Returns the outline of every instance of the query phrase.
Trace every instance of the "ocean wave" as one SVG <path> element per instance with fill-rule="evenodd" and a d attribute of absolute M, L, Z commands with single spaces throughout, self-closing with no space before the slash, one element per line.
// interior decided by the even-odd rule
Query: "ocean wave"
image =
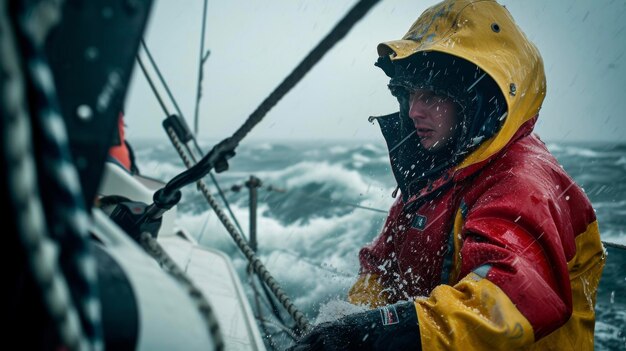
<path fill-rule="evenodd" d="M 322 154 L 320 150 L 318 149 L 311 149 L 306 151 L 302 154 L 305 156 L 313 158 L 318 158 Z"/>
<path fill-rule="evenodd" d="M 626 208 L 626 200 L 622 200 L 620 201 L 599 202 L 595 202 L 594 201 L 593 206 L 596 210 L 600 209 L 611 208 Z"/>
<path fill-rule="evenodd" d="M 352 164 L 357 168 L 361 168 L 365 165 L 371 161 L 371 158 L 364 155 L 358 153 L 354 153 L 353 155 L 352 153 Z"/>
<path fill-rule="evenodd" d="M 613 350 L 622 349 L 622 347 L 626 345 L 626 337 L 624 336 L 623 323 L 621 327 L 614 325 L 609 324 L 601 321 L 596 321 L 595 326 L 594 335 L 595 333 L 595 346 L 600 349 Z M 621 322 L 626 323 L 626 318 Z"/>
<path fill-rule="evenodd" d="M 352 151 L 352 153 L 357 154 L 359 154 L 369 158 L 378 157 L 382 155 L 387 155 L 387 154 L 386 150 L 381 147 L 377 147 L 371 144 L 367 144 L 367 145 L 360 146 L 356 148 Z"/>
<path fill-rule="evenodd" d="M 626 245 L 626 231 L 617 230 L 619 231 L 611 230 L 606 230 L 608 231 L 603 231 L 601 232 L 601 236 L 602 240 L 621 245 Z"/>
<path fill-rule="evenodd" d="M 620 180 L 624 172 L 621 170 L 613 168 L 601 167 L 596 166 L 594 169 L 591 169 L 583 173 L 579 173 L 573 174 L 574 178 L 577 183 L 588 187 L 592 184 L 600 184 L 609 186 L 621 183 Z"/>
<path fill-rule="evenodd" d="M 613 148 L 596 148 L 577 146 L 561 146 L 550 144 L 546 147 L 548 147 L 549 151 L 553 153 L 557 158 L 562 155 L 571 157 L 594 158 L 614 158 L 622 156 L 624 153 L 624 151 Z"/>
<path fill-rule="evenodd" d="M 551 143 L 547 143 L 546 146 L 549 151 L 555 153 L 555 152 L 559 152 L 563 151 L 563 148 L 559 145 Z"/>
<path fill-rule="evenodd" d="M 567 147 L 564 151 L 566 155 L 593 158 L 604 157 L 607 155 L 587 148 L 575 147 Z"/>
<path fill-rule="evenodd" d="M 261 151 L 271 151 L 273 148 L 273 144 L 269 143 L 260 143 L 262 144 L 257 144 L 252 146 L 251 148 L 252 150 Z"/>
<path fill-rule="evenodd" d="M 341 199 L 346 197 L 350 198 L 354 196 L 353 194 L 362 194 L 367 192 L 375 181 L 370 179 L 366 179 L 359 172 L 347 169 L 340 165 L 323 162 L 312 162 L 304 161 L 289 167 L 283 170 L 266 172 L 258 172 L 259 176 L 271 182 L 284 184 L 285 188 L 299 188 L 311 184 L 317 184 L 320 189 L 333 189 L 333 198 Z"/>
<path fill-rule="evenodd" d="M 385 150 L 383 146 L 382 145 L 384 144 L 378 144 L 368 143 L 361 146 L 364 150 L 370 151 L 375 153 L 379 153 L 383 152 L 384 154 Z"/>
<path fill-rule="evenodd" d="M 298 307 L 308 318 L 312 320 L 316 314 L 320 304 L 332 299 L 345 299 L 349 288 L 356 279 L 356 272 L 354 277 L 349 278 L 330 274 L 322 270 L 321 271 L 294 258 L 288 256 L 268 257 L 263 257 L 260 259 L 265 262 L 265 266 L 272 274 L 275 279 L 280 282 L 281 287 Z M 243 258 L 237 258 L 232 261 L 241 277 L 246 277 L 246 271 L 248 264 Z M 249 289 L 248 284 L 244 287 Z"/>
<path fill-rule="evenodd" d="M 257 217 L 258 239 L 260 252 L 265 253 L 277 251 L 287 251 L 298 257 L 303 257 L 320 266 L 339 273 L 347 274 L 357 269 L 357 253 L 361 246 L 372 240 L 382 227 L 385 216 L 374 212 L 355 210 L 345 215 L 327 218 L 319 217 L 313 218 L 306 224 L 296 222 L 285 224 L 273 217 L 264 215 L 267 205 L 263 205 L 258 210 L 263 214 Z M 186 229 L 204 245 L 216 247 L 231 253 L 233 243 L 229 243 L 229 235 L 217 217 L 211 212 L 198 214 L 180 213 L 176 224 Z M 247 207 L 232 206 L 233 211 L 244 231 L 249 228 L 249 215 Z"/>
<path fill-rule="evenodd" d="M 288 294 L 294 297 L 295 303 L 313 315 L 317 309 L 319 304 L 330 299 L 338 297 L 345 298 L 347 291 L 358 275 L 358 252 L 362 246 L 371 241 L 378 233 L 383 224 L 384 216 L 372 212 L 355 210 L 348 214 L 329 218 L 313 218 L 305 225 L 298 223 L 284 224 L 275 218 L 262 215 L 258 217 L 257 229 L 258 253 L 261 259 Z M 181 214 L 176 224 L 187 229 L 204 245 L 220 249 L 225 252 L 234 260 L 238 270 L 244 277 L 246 264 L 219 220 L 211 213 L 208 214 Z M 233 210 L 245 231 L 248 227 L 248 216 L 245 208 L 234 206 Z M 265 208 L 259 208 L 260 212 L 264 213 Z"/>

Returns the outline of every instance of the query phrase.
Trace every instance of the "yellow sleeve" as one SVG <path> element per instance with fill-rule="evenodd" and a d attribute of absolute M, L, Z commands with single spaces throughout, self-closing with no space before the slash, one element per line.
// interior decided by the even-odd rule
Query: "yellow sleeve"
<path fill-rule="evenodd" d="M 534 332 L 529 322 L 519 311 L 503 291 L 489 280 L 482 278 L 475 273 L 471 273 L 454 286 L 442 285 L 435 288 L 429 297 L 415 299 L 415 306 L 417 311 L 423 350 L 513 350 L 531 345 L 534 341 Z"/>
<path fill-rule="evenodd" d="M 353 304 L 358 305 L 366 305 L 371 308 L 375 308 L 387 305 L 388 301 L 382 285 L 377 274 L 361 274 L 349 291 L 348 296 L 348 301 Z"/>

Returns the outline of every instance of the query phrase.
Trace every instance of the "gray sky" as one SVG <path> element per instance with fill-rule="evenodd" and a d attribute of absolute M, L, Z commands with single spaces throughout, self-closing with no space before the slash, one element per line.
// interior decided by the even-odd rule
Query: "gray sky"
<path fill-rule="evenodd" d="M 626 0 L 509 0 L 503 1 L 521 28 L 538 47 L 543 56 L 548 82 L 548 90 L 536 131 L 545 141 L 626 141 Z M 221 1 L 209 0 L 205 47 L 212 52 L 205 66 L 199 133 L 201 139 L 222 139 L 232 134 L 264 99 L 353 5 L 354 1 L 319 0 L 315 1 Z M 387 78 L 373 63 L 377 57 L 375 48 L 380 41 L 400 39 L 419 14 L 437 1 L 383 0 L 279 103 L 251 133 L 246 140 L 324 139 L 347 140 L 381 140 L 378 127 L 367 122 L 367 117 L 397 111 L 396 102 L 386 88 Z M 192 129 L 197 76 L 203 0 L 161 0 L 155 2 L 146 34 L 147 42 Z M 128 138 L 166 138 L 160 124 L 163 114 L 139 69 L 135 67 L 126 104 Z"/>

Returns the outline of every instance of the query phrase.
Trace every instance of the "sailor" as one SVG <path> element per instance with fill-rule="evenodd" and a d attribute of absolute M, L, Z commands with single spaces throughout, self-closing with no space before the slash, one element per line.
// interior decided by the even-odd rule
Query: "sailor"
<path fill-rule="evenodd" d="M 120 112 L 118 116 L 117 130 L 114 134 L 114 138 L 112 146 L 109 148 L 108 161 L 113 163 L 121 167 L 128 172 L 132 174 L 139 174 L 139 170 L 136 164 L 133 150 L 129 142 L 125 137 L 125 130 L 124 113 Z"/>
<path fill-rule="evenodd" d="M 369 306 L 370 310 L 318 325 L 300 340 L 294 349 L 499 350 L 525 349 L 530 350 L 559 349 L 593 350 L 594 340 L 594 310 L 596 291 L 605 260 L 594 210 L 582 189 L 569 177 L 533 130 L 547 89 L 542 59 L 536 47 L 527 39 L 505 8 L 491 0 L 446 0 L 424 11 L 402 39 L 379 44 L 377 65 L 390 77 L 389 90 L 398 99 L 400 112 L 377 118 L 389 149 L 391 167 L 399 189 L 380 236 L 360 251 L 360 276 L 349 292 L 350 303 Z"/>

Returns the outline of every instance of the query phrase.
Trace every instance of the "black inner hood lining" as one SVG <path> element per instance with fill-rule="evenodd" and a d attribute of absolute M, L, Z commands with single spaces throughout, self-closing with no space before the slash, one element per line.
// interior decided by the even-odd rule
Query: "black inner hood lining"
<path fill-rule="evenodd" d="M 392 171 L 405 201 L 411 196 L 416 194 L 431 181 L 441 176 L 444 172 L 462 161 L 464 157 L 474 150 L 484 141 L 496 134 L 501 127 L 506 116 L 506 102 L 502 93 L 493 79 L 473 63 L 447 54 L 436 52 L 427 52 L 414 55 L 406 59 L 393 62 L 394 74 L 390 81 L 389 88 L 392 94 L 398 99 L 400 111 L 384 116 L 376 117 L 388 148 Z M 458 122 L 463 124 L 458 130 L 454 140 L 443 150 L 432 152 L 425 150 L 421 145 L 412 121 L 408 116 L 409 108 L 409 93 L 410 89 L 428 89 L 452 97 L 462 108 Z"/>

